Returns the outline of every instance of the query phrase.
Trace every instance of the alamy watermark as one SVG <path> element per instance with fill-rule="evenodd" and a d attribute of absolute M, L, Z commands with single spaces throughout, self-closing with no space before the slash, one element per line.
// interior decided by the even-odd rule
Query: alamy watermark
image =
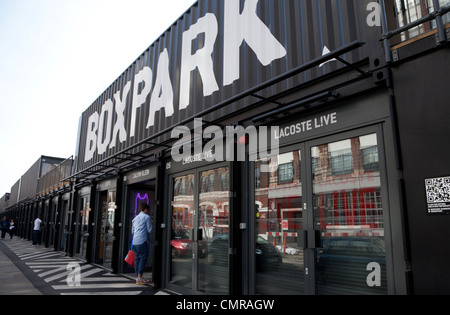
<path fill-rule="evenodd" d="M 247 152 L 250 161 L 255 161 L 259 159 L 265 159 L 279 154 L 279 138 L 275 136 L 279 133 L 279 126 L 271 126 L 270 129 L 266 126 L 261 126 L 257 128 L 254 126 L 243 127 L 238 125 L 222 127 L 213 125 L 203 129 L 204 124 L 202 119 L 195 119 L 193 132 L 188 126 L 178 126 L 172 130 L 171 137 L 178 140 L 171 149 L 171 155 L 173 160 L 185 164 L 202 161 L 210 162 L 237 161 L 246 161 Z M 261 167 L 261 172 L 268 172 L 273 171 L 274 165 L 264 164 Z M 248 145 L 248 152 L 245 151 Z"/>
<path fill-rule="evenodd" d="M 368 26 L 373 27 L 375 26 L 380 27 L 381 25 L 381 12 L 382 14 L 381 5 L 377 2 L 369 2 L 367 6 L 367 11 L 369 11 L 370 12 L 367 17 L 366 21 Z"/>
<path fill-rule="evenodd" d="M 66 282 L 69 287 L 80 287 L 81 285 L 81 268 L 79 264 L 74 262 L 72 262 L 68 264 L 66 268 L 69 272 L 69 273 L 66 279 Z"/>
<path fill-rule="evenodd" d="M 369 287 L 380 287 L 381 285 L 381 267 L 379 263 L 375 262 L 372 262 L 368 264 L 366 269 L 367 271 L 371 271 L 368 275 L 366 279 L 366 282 Z"/>

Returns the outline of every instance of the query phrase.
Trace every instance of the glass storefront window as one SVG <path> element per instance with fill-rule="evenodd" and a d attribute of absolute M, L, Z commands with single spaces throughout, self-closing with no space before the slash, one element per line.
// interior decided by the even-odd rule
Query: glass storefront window
<path fill-rule="evenodd" d="M 87 243 L 89 235 L 88 231 L 89 217 L 91 209 L 90 208 L 90 197 L 82 197 L 80 200 L 80 206 L 81 208 L 79 212 L 79 217 L 78 221 L 79 222 L 78 238 L 77 243 L 78 241 L 78 247 L 77 254 L 81 254 L 81 257 L 86 258 L 86 253 Z"/>
<path fill-rule="evenodd" d="M 198 290 L 210 294 L 228 294 L 229 247 L 229 198 L 230 194 L 228 190 L 229 186 L 229 167 L 223 167 L 217 169 L 201 172 L 200 177 L 201 183 L 205 177 L 208 181 L 207 189 L 200 192 L 199 199 L 198 227 L 201 231 L 201 236 L 198 242 Z"/>
<path fill-rule="evenodd" d="M 188 289 L 187 292 L 194 291 L 213 295 L 229 293 L 229 221 L 230 215 L 229 202 L 230 194 L 229 190 L 230 167 L 222 167 L 204 171 L 197 171 L 193 174 L 173 178 L 172 216 L 170 245 L 171 251 L 171 262 L 170 283 Z"/>
<path fill-rule="evenodd" d="M 176 284 L 186 288 L 192 289 L 192 270 L 193 234 L 194 192 L 194 173 L 189 175 L 178 177 L 173 180 L 172 220 L 170 245 L 171 251 L 171 264 L 170 283 Z"/>
<path fill-rule="evenodd" d="M 111 268 L 112 262 L 112 255 L 114 242 L 115 212 L 117 207 L 116 202 L 116 191 L 103 191 L 99 193 L 99 211 L 98 216 L 99 223 L 97 229 L 97 236 L 96 253 L 95 262 L 102 265 L 106 268 Z"/>
<path fill-rule="evenodd" d="M 106 222 L 102 222 L 102 224 L 105 224 L 105 228 L 104 232 L 105 232 L 104 238 L 105 246 L 105 252 L 104 265 L 111 266 L 112 262 L 112 258 L 114 239 L 115 215 L 116 207 L 117 209 L 116 202 L 116 191 L 109 191 L 108 194 L 107 205 Z"/>
<path fill-rule="evenodd" d="M 289 295 L 302 294 L 304 286 L 304 264 L 303 251 L 301 245 L 301 236 L 303 232 L 302 184 L 300 171 L 301 161 L 301 151 L 295 151 L 271 157 L 269 159 L 256 161 L 255 168 L 255 246 L 256 294 L 269 295 Z M 260 167 L 264 164 L 269 165 L 270 172 L 262 172 Z"/>
<path fill-rule="evenodd" d="M 383 208 L 381 194 L 381 185 L 377 138 L 375 134 L 352 138 L 337 142 L 329 143 L 311 148 L 313 179 L 314 224 L 316 230 L 320 230 L 322 242 L 321 248 L 316 249 L 317 266 L 316 270 L 317 294 L 336 294 L 387 293 L 384 231 Z M 379 275 L 374 274 L 375 278 L 381 279 L 381 283 L 373 286 L 368 278 L 373 266 Z"/>
<path fill-rule="evenodd" d="M 255 293 L 264 295 L 331 294 L 387 294 L 387 286 L 384 231 L 384 217 L 377 134 L 371 134 L 310 147 L 307 143 L 299 144 L 300 150 L 291 151 L 255 162 L 255 234 L 254 238 L 255 260 Z"/>

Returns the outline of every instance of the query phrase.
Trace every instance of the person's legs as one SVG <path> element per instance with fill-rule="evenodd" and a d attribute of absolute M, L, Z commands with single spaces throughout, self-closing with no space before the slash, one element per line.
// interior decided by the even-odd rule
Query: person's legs
<path fill-rule="evenodd" d="M 138 267 L 140 263 L 140 255 L 138 246 L 134 245 L 133 244 L 132 249 L 135 254 L 134 266 L 136 277 L 138 276 Z"/>
<path fill-rule="evenodd" d="M 38 235 L 39 231 L 35 230 L 33 232 L 33 245 L 37 245 L 38 237 Z"/>
<path fill-rule="evenodd" d="M 148 253 L 147 244 L 145 243 L 140 245 L 135 245 L 133 246 L 133 250 L 135 253 L 135 271 L 137 278 L 137 282 L 141 281 L 143 279 L 143 275 L 145 268 Z"/>

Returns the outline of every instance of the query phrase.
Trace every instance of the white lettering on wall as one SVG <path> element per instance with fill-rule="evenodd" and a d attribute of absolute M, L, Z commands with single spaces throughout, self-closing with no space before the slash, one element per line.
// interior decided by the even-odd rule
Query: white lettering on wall
<path fill-rule="evenodd" d="M 217 20 L 214 14 L 209 13 L 198 20 L 196 24 L 192 25 L 191 28 L 183 33 L 182 50 L 181 79 L 180 77 L 180 97 L 179 106 L 180 110 L 185 109 L 190 103 L 191 77 L 191 72 L 197 68 L 202 78 L 203 86 L 203 92 L 204 96 L 210 95 L 214 92 L 220 90 L 216 80 L 214 72 L 212 55 L 214 50 L 214 46 L 218 33 L 218 27 Z M 204 47 L 192 54 L 192 43 L 201 33 L 205 34 L 204 39 Z"/>
<path fill-rule="evenodd" d="M 224 39 L 226 44 L 224 46 L 224 75 L 224 86 L 229 85 L 240 78 L 240 47 L 244 41 L 252 48 L 261 63 L 266 66 L 275 60 L 283 57 L 287 54 L 286 50 L 276 38 L 272 34 L 268 28 L 259 18 L 256 13 L 257 5 L 260 0 L 247 0 L 242 14 L 240 12 L 240 0 L 227 0 L 225 3 L 225 22 Z"/>
<path fill-rule="evenodd" d="M 117 140 L 122 143 L 136 136 L 137 123 L 143 124 L 142 120 L 147 119 L 146 130 L 156 125 L 155 118 L 156 113 L 164 111 L 166 117 L 172 116 L 175 110 L 174 103 L 174 96 L 179 87 L 179 110 L 187 109 L 191 104 L 192 78 L 192 72 L 197 70 L 203 86 L 203 96 L 209 96 L 220 89 L 215 73 L 213 55 L 219 31 L 219 24 L 216 16 L 211 13 L 207 13 L 182 34 L 182 41 L 180 67 L 177 71 L 178 78 L 171 78 L 169 65 L 170 59 L 170 53 L 166 48 L 160 53 L 157 68 L 155 74 L 150 67 L 145 66 L 119 91 L 114 94 L 114 101 L 109 99 L 103 104 L 100 113 L 95 112 L 88 118 L 84 161 L 87 162 L 93 158 L 96 151 L 99 155 L 105 153 L 108 148 L 116 148 Z M 228 86 L 240 78 L 240 51 L 244 40 L 253 51 L 262 65 L 267 66 L 276 60 L 286 56 L 286 50 L 257 15 L 257 6 L 260 0 L 245 0 L 242 13 L 240 9 L 241 0 L 226 0 L 223 27 L 224 34 L 223 50 L 223 86 Z M 127 106 L 128 97 L 132 97 L 129 121 L 126 121 L 125 111 Z M 144 118 L 139 116 L 141 112 L 149 112 L 148 117 Z M 144 110 L 140 108 L 145 104 L 150 107 Z M 175 88 L 172 82 L 178 82 Z M 192 43 L 196 43 L 198 47 L 194 47 Z"/>
<path fill-rule="evenodd" d="M 153 77 L 152 69 L 145 67 L 135 76 L 133 97 L 132 112 L 130 130 L 130 137 L 134 137 L 135 135 L 136 122 L 137 112 L 141 105 L 145 103 L 148 96 L 151 90 L 152 81 Z"/>
<path fill-rule="evenodd" d="M 274 135 L 275 139 L 279 139 L 289 137 L 298 134 L 307 132 L 312 130 L 337 124 L 338 122 L 338 117 L 336 112 L 334 112 L 307 120 L 299 122 L 280 128 Z"/>
<path fill-rule="evenodd" d="M 106 152 L 108 146 L 110 141 L 112 124 L 113 104 L 112 100 L 107 100 L 102 107 L 102 109 L 99 120 L 99 131 L 97 143 L 98 150 L 98 154 L 100 155 Z M 106 124 L 106 131 L 103 137 L 102 133 Z M 105 116 L 107 120 L 105 124 Z"/>
<path fill-rule="evenodd" d="M 174 96 L 172 84 L 169 73 L 169 57 L 167 49 L 163 49 L 165 50 L 160 54 L 159 59 L 157 71 L 157 76 L 150 103 L 150 112 L 148 121 L 147 128 L 154 126 L 155 113 L 160 110 L 164 108 L 166 117 L 174 115 L 173 94 Z"/>
<path fill-rule="evenodd" d="M 85 156 L 85 162 L 90 160 L 93 158 L 97 145 L 97 134 L 98 126 L 99 114 L 96 112 L 89 117 L 88 123 L 88 127 L 86 139 Z"/>
<path fill-rule="evenodd" d="M 117 134 L 119 134 L 119 139 L 120 143 L 126 142 L 127 136 L 127 132 L 125 128 L 125 120 L 124 113 L 126 105 L 126 101 L 131 87 L 131 81 L 125 85 L 121 96 L 120 90 L 114 95 L 115 103 L 115 109 L 117 117 L 117 120 L 113 130 L 110 148 L 115 148 L 116 142 Z"/>

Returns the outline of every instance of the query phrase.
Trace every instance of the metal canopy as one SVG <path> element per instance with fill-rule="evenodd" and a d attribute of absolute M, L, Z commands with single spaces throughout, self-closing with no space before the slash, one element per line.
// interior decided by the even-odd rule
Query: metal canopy
<path fill-rule="evenodd" d="M 254 97 L 260 101 L 273 103 L 279 106 L 285 105 L 275 100 L 275 97 L 266 98 L 258 95 L 257 93 L 274 85 L 333 59 L 344 61 L 339 57 L 345 54 L 361 47 L 366 43 L 358 40 L 351 43 L 322 56 L 312 60 L 302 65 L 246 91 L 236 95 L 225 101 L 215 105 L 154 134 L 150 137 L 131 146 L 97 163 L 62 180 L 63 181 L 72 180 L 78 186 L 86 185 L 91 183 L 95 180 L 99 180 L 113 175 L 117 175 L 121 172 L 134 167 L 156 161 L 161 157 L 164 150 L 170 148 L 167 144 L 174 140 L 171 139 L 163 143 L 156 143 L 154 140 L 170 132 L 176 127 L 185 125 L 192 122 L 196 119 L 212 113 L 224 107 L 247 97 Z M 347 62 L 343 62 L 346 67 L 361 72 L 356 66 Z M 140 153 L 132 153 L 141 146 L 146 146 L 138 152 Z M 156 153 L 150 154 L 150 152 L 158 149 L 162 149 Z M 247 106 L 244 111 L 251 109 L 254 106 Z M 207 122 L 212 124 L 213 122 Z"/>

